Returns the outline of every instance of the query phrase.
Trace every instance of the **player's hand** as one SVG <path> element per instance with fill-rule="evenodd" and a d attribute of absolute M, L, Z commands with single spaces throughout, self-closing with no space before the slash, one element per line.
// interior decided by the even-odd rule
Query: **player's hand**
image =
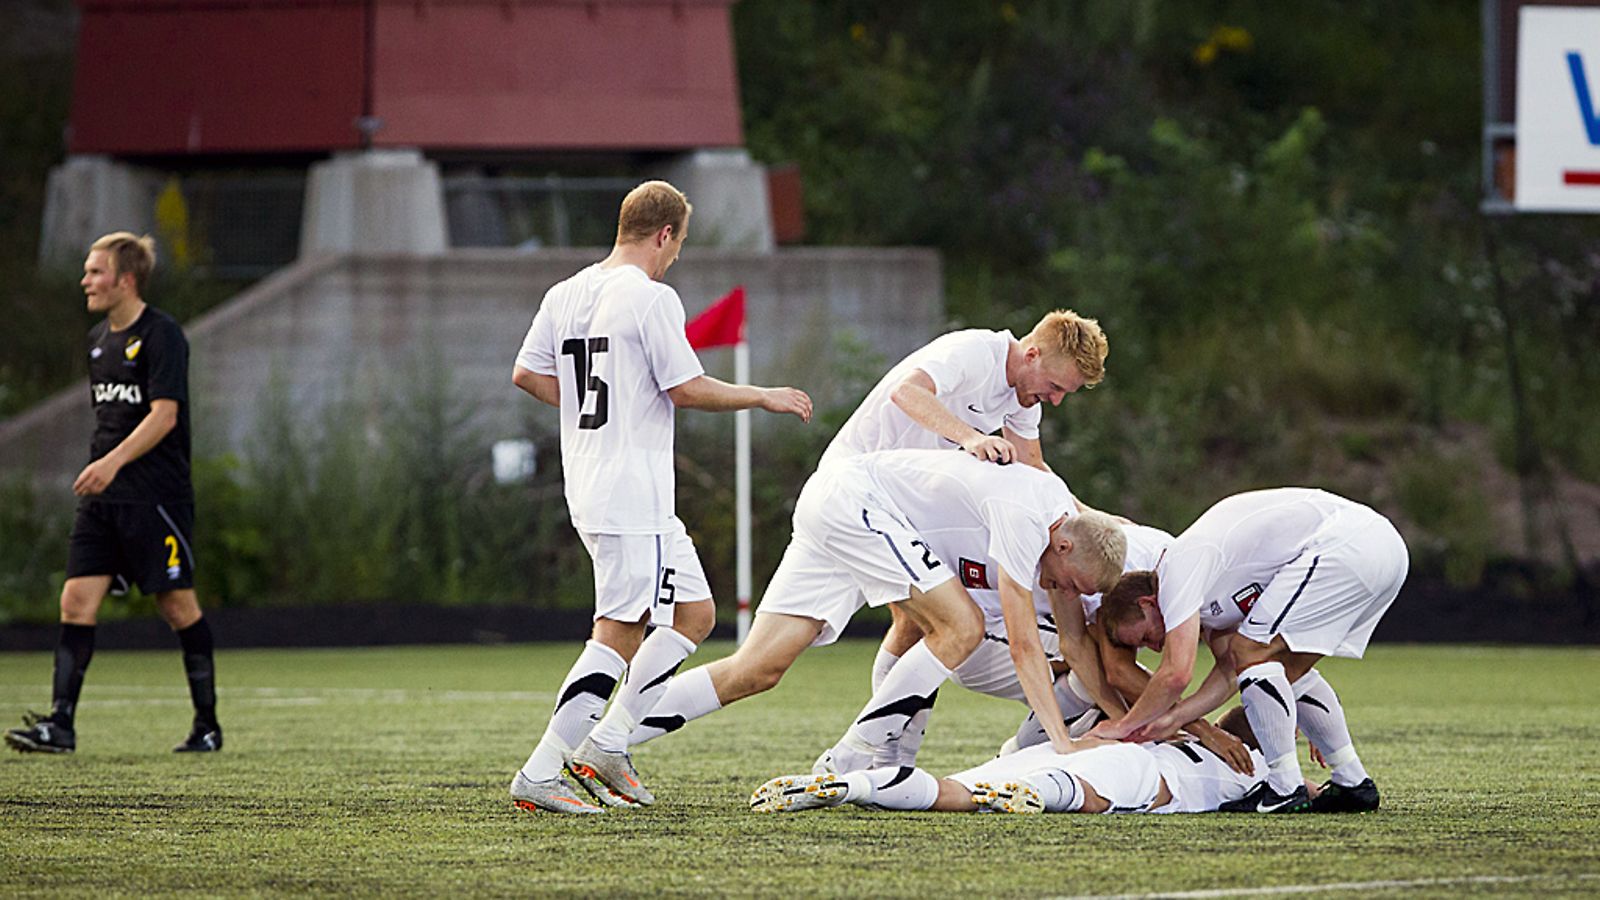
<path fill-rule="evenodd" d="M 91 496 L 100 494 L 110 485 L 117 475 L 120 467 L 106 458 L 102 458 L 91 463 L 82 470 L 76 478 L 73 485 L 74 494 L 78 496 Z"/>
<path fill-rule="evenodd" d="M 1242 774 L 1249 775 L 1254 771 L 1253 763 L 1248 750 L 1239 738 L 1220 728 L 1206 728 L 1199 731 L 1197 735 L 1202 746 L 1216 754 L 1227 763 L 1229 767 Z"/>
<path fill-rule="evenodd" d="M 1113 742 L 1124 740 L 1132 729 L 1123 728 L 1118 722 L 1107 720 L 1096 725 L 1085 737 L 1100 739 Z"/>
<path fill-rule="evenodd" d="M 1321 751 L 1313 744 L 1308 741 L 1309 755 L 1312 762 L 1313 762 L 1323 769 L 1328 769 L 1329 767 Z"/>
<path fill-rule="evenodd" d="M 975 433 L 960 445 L 964 451 L 980 460 L 1002 464 L 1008 464 L 1016 460 L 1017 452 L 1015 446 L 1003 437 Z"/>
<path fill-rule="evenodd" d="M 1170 714 L 1158 717 L 1140 728 L 1136 729 L 1126 736 L 1126 740 L 1137 742 L 1149 742 L 1165 740 L 1175 736 L 1182 726 Z"/>
<path fill-rule="evenodd" d="M 760 406 L 763 410 L 778 414 L 793 414 L 808 424 L 811 419 L 813 407 L 811 399 L 805 392 L 791 387 L 764 388 Z"/>

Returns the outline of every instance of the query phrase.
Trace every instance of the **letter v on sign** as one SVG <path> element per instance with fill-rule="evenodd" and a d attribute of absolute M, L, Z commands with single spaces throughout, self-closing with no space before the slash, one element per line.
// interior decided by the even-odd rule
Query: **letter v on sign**
<path fill-rule="evenodd" d="M 1590 144 L 1600 146 L 1600 118 L 1597 118 L 1580 54 L 1575 51 L 1569 51 L 1566 55 L 1569 70 L 1579 107 L 1580 113 Z"/>

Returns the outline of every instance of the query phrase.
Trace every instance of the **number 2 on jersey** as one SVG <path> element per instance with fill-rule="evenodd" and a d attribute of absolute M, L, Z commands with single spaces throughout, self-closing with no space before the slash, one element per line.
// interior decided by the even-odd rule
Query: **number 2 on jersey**
<path fill-rule="evenodd" d="M 608 385 L 592 372 L 594 357 L 609 350 L 609 337 L 566 338 L 562 343 L 561 354 L 574 356 L 574 380 L 580 413 L 578 424 L 579 429 L 592 430 L 601 428 L 608 421 Z M 592 396 L 593 400 L 592 406 L 587 402 Z"/>

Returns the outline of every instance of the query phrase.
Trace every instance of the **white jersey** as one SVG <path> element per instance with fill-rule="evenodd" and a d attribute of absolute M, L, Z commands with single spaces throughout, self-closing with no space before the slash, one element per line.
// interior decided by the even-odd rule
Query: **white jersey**
<path fill-rule="evenodd" d="M 1162 557 L 1174 540 L 1173 536 L 1167 532 L 1155 527 L 1137 524 L 1122 524 L 1127 543 L 1127 550 L 1123 572 L 1144 571 L 1153 571 Z M 1095 620 L 1102 598 L 1100 593 L 1081 597 L 1086 620 L 1091 623 Z"/>
<path fill-rule="evenodd" d="M 660 533 L 668 530 L 675 511 L 674 406 L 665 392 L 704 373 L 685 335 L 685 313 L 677 292 L 631 265 L 604 267 L 596 263 L 548 290 L 517 356 L 517 365 L 539 374 L 557 376 L 560 388 L 561 445 L 566 497 L 574 527 L 583 532 L 614 534 Z"/>
<path fill-rule="evenodd" d="M 998 465 L 946 450 L 893 450 L 868 454 L 842 464 L 842 468 L 862 471 L 880 487 L 936 557 L 950 566 L 987 615 L 1000 615 L 998 593 L 1001 570 L 1026 589 L 1037 585 L 1040 559 L 1049 544 L 1049 527 L 1064 515 L 1075 514 L 1076 506 L 1067 485 L 1056 475 L 1023 464 Z"/>
<path fill-rule="evenodd" d="M 1282 488 L 1242 493 L 1217 502 L 1172 542 L 1157 568 L 1160 610 L 1168 632 L 1198 613 L 1203 628 L 1225 632 L 1238 626 L 1280 569 L 1300 556 L 1342 512 L 1367 509 L 1354 502 L 1320 490 L 1303 488 Z"/>
<path fill-rule="evenodd" d="M 1017 399 L 1016 390 L 1006 382 L 1006 360 L 1014 339 L 1010 332 L 973 329 L 943 335 L 906 357 L 882 378 L 831 441 L 818 467 L 852 455 L 888 449 L 950 449 L 955 444 L 911 420 L 890 398 L 895 388 L 916 370 L 924 371 L 934 383 L 938 400 L 959 419 L 987 435 L 1005 426 L 1021 438 L 1037 439 L 1041 412 L 1039 405 L 1024 408 Z"/>
<path fill-rule="evenodd" d="M 1181 740 L 1140 745 L 1149 750 L 1173 798 L 1168 804 L 1149 811 L 1155 813 L 1191 813 L 1215 811 L 1220 805 L 1240 798 L 1265 777 L 1267 768 L 1262 754 L 1256 750 L 1249 750 L 1254 769 L 1249 775 L 1239 773 L 1228 765 L 1223 759 L 1198 743 Z"/>

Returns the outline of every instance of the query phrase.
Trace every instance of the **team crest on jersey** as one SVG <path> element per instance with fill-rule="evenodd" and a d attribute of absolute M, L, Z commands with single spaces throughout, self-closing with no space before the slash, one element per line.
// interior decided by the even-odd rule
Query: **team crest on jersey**
<path fill-rule="evenodd" d="M 130 336 L 124 350 L 125 358 L 130 361 L 134 360 L 142 347 L 142 340 L 137 337 Z"/>
<path fill-rule="evenodd" d="M 1233 594 L 1232 599 L 1242 614 L 1248 615 L 1251 609 L 1263 592 L 1262 586 L 1257 583 L 1252 583 Z"/>
<path fill-rule="evenodd" d="M 992 589 L 987 577 L 986 564 L 964 558 L 959 558 L 959 571 L 962 584 L 969 589 Z"/>

